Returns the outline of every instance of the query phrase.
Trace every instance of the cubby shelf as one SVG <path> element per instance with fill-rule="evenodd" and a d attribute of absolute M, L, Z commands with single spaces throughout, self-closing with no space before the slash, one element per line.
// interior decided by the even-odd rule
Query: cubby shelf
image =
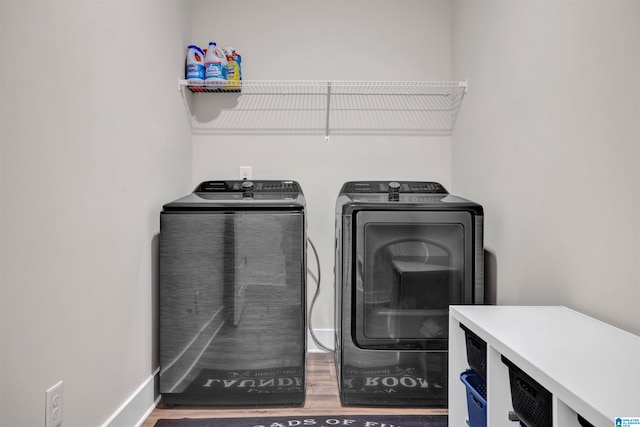
<path fill-rule="evenodd" d="M 469 368 L 466 351 L 465 332 L 458 326 L 463 325 L 486 343 L 486 357 L 487 425 L 493 427 L 516 427 L 516 423 L 509 421 L 508 413 L 513 410 L 509 377 L 509 369 L 501 359 L 503 355 L 552 394 L 553 427 L 580 427 L 579 414 L 594 426 L 610 426 L 619 417 L 640 417 L 640 337 L 624 331 L 565 307 L 553 306 L 451 306 L 449 329 L 449 425 L 464 426 L 467 409 L 464 386 L 460 380 L 460 373 Z"/>
<path fill-rule="evenodd" d="M 240 88 L 222 89 L 215 84 L 190 82 L 186 80 L 180 80 L 179 85 L 194 133 L 247 134 L 323 134 L 328 141 L 330 134 L 365 135 L 385 134 L 398 135 L 451 135 L 462 100 L 467 90 L 467 81 L 328 81 L 306 80 L 242 80 Z"/>

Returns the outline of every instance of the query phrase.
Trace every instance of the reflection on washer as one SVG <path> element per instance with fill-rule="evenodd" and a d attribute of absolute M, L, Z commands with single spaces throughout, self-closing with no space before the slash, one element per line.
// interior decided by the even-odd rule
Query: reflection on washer
<path fill-rule="evenodd" d="M 165 205 L 160 216 L 160 392 L 164 403 L 171 404 L 232 406 L 256 406 L 263 405 L 294 406 L 305 404 L 306 325 L 306 236 L 305 201 L 299 185 L 292 181 L 208 181 L 200 184 L 192 194 Z"/>

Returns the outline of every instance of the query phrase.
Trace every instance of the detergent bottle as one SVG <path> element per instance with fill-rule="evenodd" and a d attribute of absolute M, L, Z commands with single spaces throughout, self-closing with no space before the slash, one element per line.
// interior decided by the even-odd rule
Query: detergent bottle
<path fill-rule="evenodd" d="M 239 63 L 237 59 L 237 53 L 233 47 L 227 47 L 222 49 L 225 54 L 227 59 L 227 89 L 240 89 L 240 76 Z"/>
<path fill-rule="evenodd" d="M 205 77 L 204 78 L 208 85 L 217 86 L 222 88 L 226 86 L 227 63 L 226 56 L 217 46 L 215 42 L 210 42 L 204 60 Z"/>
<path fill-rule="evenodd" d="M 204 53 L 198 46 L 194 45 L 189 45 L 188 47 L 186 61 L 185 72 L 185 76 L 188 81 L 193 82 L 201 82 L 205 79 L 204 62 Z"/>
<path fill-rule="evenodd" d="M 237 74 L 240 81 L 242 81 L 242 60 L 241 56 L 238 52 L 234 50 L 234 58 L 237 64 L 237 69 L 236 74 Z"/>
<path fill-rule="evenodd" d="M 220 59 L 222 65 L 223 75 L 224 79 L 227 80 L 228 70 L 228 63 L 226 54 L 220 48 L 216 48 L 216 53 Z"/>

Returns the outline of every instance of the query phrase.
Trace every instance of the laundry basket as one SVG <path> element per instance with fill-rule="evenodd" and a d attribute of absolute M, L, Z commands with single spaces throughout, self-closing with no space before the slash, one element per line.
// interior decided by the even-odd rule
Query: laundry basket
<path fill-rule="evenodd" d="M 509 374 L 512 404 L 515 413 L 519 418 L 521 423 L 529 427 L 548 427 L 552 426 L 552 394 L 532 378 L 516 365 L 503 356 L 501 356 L 503 363 L 509 367 Z"/>
<path fill-rule="evenodd" d="M 468 413 L 469 417 L 469 427 L 487 427 L 487 416 L 486 385 L 484 380 L 478 373 L 473 370 L 467 370 L 461 374 L 460 378 L 466 388 Z"/>
<path fill-rule="evenodd" d="M 469 366 L 472 369 L 482 377 L 486 382 L 486 358 L 487 360 L 486 342 L 479 337 L 462 324 L 459 325 L 465 332 L 467 359 Z"/>

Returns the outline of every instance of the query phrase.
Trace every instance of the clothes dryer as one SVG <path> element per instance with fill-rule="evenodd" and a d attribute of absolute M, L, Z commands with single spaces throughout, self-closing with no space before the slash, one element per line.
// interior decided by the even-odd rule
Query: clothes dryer
<path fill-rule="evenodd" d="M 434 182 L 399 182 L 364 181 L 344 183 L 336 202 L 335 296 L 336 330 L 335 354 L 341 403 L 345 405 L 406 406 L 447 406 L 448 360 L 448 307 L 452 304 L 482 304 L 484 300 L 483 257 L 483 209 L 479 204 L 449 194 L 443 186 Z"/>

